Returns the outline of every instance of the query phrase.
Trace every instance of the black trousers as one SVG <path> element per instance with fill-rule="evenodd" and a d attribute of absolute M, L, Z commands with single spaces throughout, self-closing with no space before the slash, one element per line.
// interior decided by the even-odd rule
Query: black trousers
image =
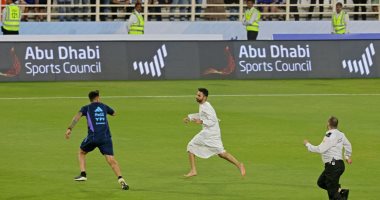
<path fill-rule="evenodd" d="M 1 29 L 3 33 L 3 35 L 18 35 L 19 33 L 19 31 L 10 31 L 3 28 L 3 26 L 1 26 Z"/>
<path fill-rule="evenodd" d="M 326 163 L 325 165 L 325 169 L 320 176 L 317 183 L 319 187 L 325 190 L 327 190 L 329 198 L 329 200 L 341 200 L 343 199 L 338 191 L 340 187 L 339 181 L 340 177 L 343 173 L 345 170 L 345 166 L 343 161 L 341 160 L 337 160 L 339 161 L 335 161 L 335 166 L 330 163 Z"/>
<path fill-rule="evenodd" d="M 361 7 L 361 11 L 364 12 L 366 12 L 366 6 L 354 6 L 354 12 L 358 12 L 360 7 Z M 353 0 L 353 3 L 356 4 L 366 4 L 367 2 L 367 0 Z M 359 19 L 359 15 L 357 14 L 354 15 L 354 20 L 358 20 Z M 362 14 L 362 16 L 361 14 L 362 20 L 366 20 L 366 14 Z"/>
<path fill-rule="evenodd" d="M 253 41 L 257 39 L 258 33 L 257 31 L 247 31 L 247 40 L 252 41 Z"/>
<path fill-rule="evenodd" d="M 294 14 L 295 21 L 299 21 L 298 6 L 290 6 L 290 12 L 292 13 L 296 13 L 298 14 Z M 298 2 L 298 0 L 290 0 L 290 4 L 297 4 Z"/>
<path fill-rule="evenodd" d="M 319 8 L 319 12 L 323 12 L 324 11 L 324 7 L 323 6 L 324 0 L 319 0 L 319 4 L 320 4 Z M 309 8 L 309 12 L 314 12 L 314 6 L 310 6 Z M 316 1 L 318 0 L 311 0 L 310 3 L 311 4 L 316 4 Z M 311 19 L 312 18 L 312 14 L 309 14 L 308 17 L 308 19 Z M 319 16 L 320 20 L 321 18 L 322 20 L 323 16 L 321 13 Z"/>

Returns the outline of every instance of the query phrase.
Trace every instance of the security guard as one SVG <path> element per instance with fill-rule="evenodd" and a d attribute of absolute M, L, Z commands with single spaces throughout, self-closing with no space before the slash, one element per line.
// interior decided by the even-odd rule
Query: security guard
<path fill-rule="evenodd" d="M 304 144 L 310 152 L 319 153 L 322 155 L 322 159 L 325 164 L 325 169 L 320 176 L 318 180 L 318 186 L 323 189 L 327 190 L 328 194 L 330 200 L 347 200 L 349 192 L 349 190 L 340 188 L 339 180 L 345 169 L 345 167 L 342 156 L 343 146 L 345 150 L 345 159 L 348 164 L 352 164 L 351 156 L 352 152 L 352 148 L 351 144 L 344 134 L 337 129 L 338 125 L 338 119 L 332 116 L 328 119 L 327 126 L 328 130 L 321 144 L 317 146 L 310 144 L 308 140 L 304 140 Z"/>
<path fill-rule="evenodd" d="M 260 11 L 253 7 L 253 0 L 247 0 L 247 5 L 248 9 L 246 10 L 244 14 L 243 25 L 246 26 L 247 34 L 247 39 L 250 40 L 256 40 L 258 35 L 259 29 L 259 23 L 261 16 L 261 15 Z"/>
<path fill-rule="evenodd" d="M 336 3 L 336 12 L 333 13 L 332 18 L 332 33 L 335 34 L 344 34 L 348 33 L 348 29 L 347 27 L 349 20 L 349 16 L 346 12 L 342 10 L 343 5 L 341 2 L 337 2 L 339 3 Z"/>
<path fill-rule="evenodd" d="M 135 35 L 139 35 L 144 34 L 144 19 L 142 15 L 140 14 L 142 10 L 142 6 L 141 3 L 137 2 L 135 5 L 135 8 L 131 15 L 128 21 L 128 34 Z"/>
<path fill-rule="evenodd" d="M 7 0 L 6 3 L 7 4 L 5 8 L 3 9 L 2 22 L 2 31 L 4 35 L 18 35 L 19 33 L 20 22 L 21 16 L 21 11 L 18 5 L 16 5 L 14 0 Z"/>

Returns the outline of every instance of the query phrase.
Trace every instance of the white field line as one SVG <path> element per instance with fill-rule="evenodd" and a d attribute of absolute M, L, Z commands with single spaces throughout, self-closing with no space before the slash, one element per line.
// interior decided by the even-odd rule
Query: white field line
<path fill-rule="evenodd" d="M 380 96 L 380 93 L 366 94 L 359 94 L 361 93 L 353 94 L 355 93 L 349 94 L 351 93 L 331 94 L 328 93 L 324 94 L 232 94 L 230 95 L 226 94 L 212 95 L 212 97 L 289 97 L 316 96 Z M 49 100 L 70 99 L 87 99 L 87 97 L 65 96 L 59 96 L 55 97 L 0 97 L 0 100 Z M 194 95 L 159 95 L 157 96 L 102 96 L 101 98 L 105 99 L 109 99 L 138 98 L 192 98 L 196 96 Z"/>

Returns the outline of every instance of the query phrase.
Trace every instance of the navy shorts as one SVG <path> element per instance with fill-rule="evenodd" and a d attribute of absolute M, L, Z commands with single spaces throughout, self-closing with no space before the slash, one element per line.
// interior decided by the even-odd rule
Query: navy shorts
<path fill-rule="evenodd" d="M 94 150 L 97 146 L 99 148 L 100 152 L 104 155 L 114 155 L 113 150 L 113 146 L 111 138 L 105 139 L 97 139 L 93 137 L 89 136 L 88 135 L 82 142 L 80 146 L 81 149 L 86 152 L 90 152 Z"/>

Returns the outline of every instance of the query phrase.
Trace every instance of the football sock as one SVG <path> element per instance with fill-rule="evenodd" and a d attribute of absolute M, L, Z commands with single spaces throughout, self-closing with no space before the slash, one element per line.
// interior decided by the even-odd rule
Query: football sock
<path fill-rule="evenodd" d="M 86 172 L 84 171 L 82 171 L 80 175 L 84 177 L 86 177 Z"/>

